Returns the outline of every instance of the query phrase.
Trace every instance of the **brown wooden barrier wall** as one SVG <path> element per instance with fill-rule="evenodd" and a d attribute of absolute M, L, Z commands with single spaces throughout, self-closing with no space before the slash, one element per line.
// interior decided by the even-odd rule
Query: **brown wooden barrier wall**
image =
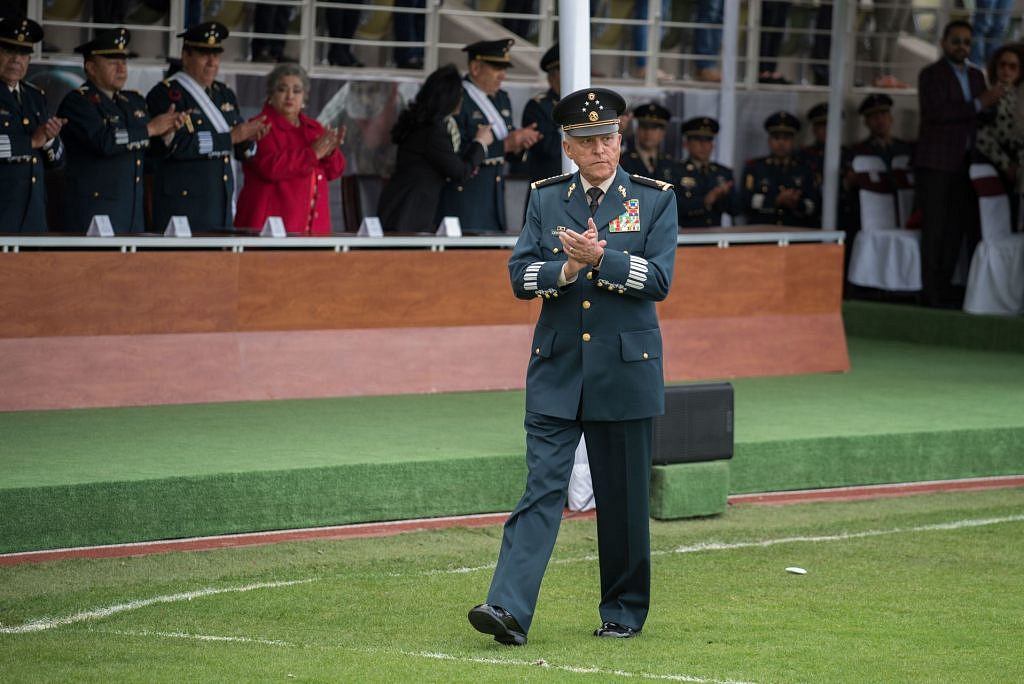
<path fill-rule="evenodd" d="M 0 410 L 511 388 L 522 387 L 532 328 L 540 303 L 515 300 L 508 283 L 506 249 L 459 250 L 176 252 L 25 252 L 0 254 Z M 848 359 L 840 314 L 842 245 L 800 244 L 787 246 L 687 247 L 679 249 L 672 295 L 659 306 L 665 336 L 667 380 L 681 380 L 848 370 Z"/>

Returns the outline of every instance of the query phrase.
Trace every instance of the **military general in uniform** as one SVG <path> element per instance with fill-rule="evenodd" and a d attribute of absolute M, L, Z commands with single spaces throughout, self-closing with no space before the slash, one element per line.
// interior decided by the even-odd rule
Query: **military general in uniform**
<path fill-rule="evenodd" d="M 43 29 L 30 19 L 10 18 L 0 20 L 0 99 L 0 232 L 45 232 L 47 228 L 44 167 L 55 167 L 63 161 L 63 148 L 60 134 L 64 121 L 58 117 L 50 117 L 43 91 L 24 80 L 26 75 L 34 44 L 43 40 Z"/>
<path fill-rule="evenodd" d="M 564 133 L 563 149 L 580 171 L 533 183 L 526 224 L 508 263 L 512 287 L 517 298 L 542 301 L 541 310 L 530 349 L 526 383 L 527 478 L 525 492 L 505 524 L 499 556 L 486 601 L 469 611 L 470 625 L 505 645 L 524 645 L 533 620 L 540 585 L 558 532 L 577 445 L 585 434 L 596 500 L 600 576 L 599 627 L 593 632 L 598 637 L 631 638 L 640 633 L 648 613 L 650 600 L 649 483 L 653 416 L 663 413 L 664 396 L 662 340 L 655 303 L 667 297 L 673 276 L 677 238 L 675 197 L 670 184 L 627 173 L 618 166 L 620 150 L 619 118 L 626 105 L 614 91 L 591 87 L 565 96 L 553 112 Z"/>
<path fill-rule="evenodd" d="M 628 172 L 671 183 L 675 183 L 676 162 L 672 156 L 663 152 L 662 147 L 666 134 L 666 129 L 671 119 L 671 112 L 662 106 L 652 102 L 636 107 L 633 112 L 633 118 L 636 124 L 635 138 L 633 149 L 622 156 L 621 165 Z"/>
<path fill-rule="evenodd" d="M 231 161 L 232 157 L 243 160 L 254 154 L 256 142 L 266 131 L 266 123 L 261 117 L 244 122 L 239 112 L 235 94 L 224 83 L 216 81 L 223 49 L 222 41 L 228 37 L 228 29 L 215 21 L 197 25 L 178 36 L 184 38 L 181 56 L 182 69 L 150 90 L 146 99 L 150 115 L 155 117 L 169 111 L 172 104 L 179 111 L 188 113 L 183 126 L 176 131 L 152 138 L 151 145 L 155 163 L 152 193 L 152 229 L 162 231 L 172 216 L 187 216 L 192 230 L 223 230 L 233 222 L 232 201 L 235 184 Z"/>
<path fill-rule="evenodd" d="M 729 168 L 711 160 L 715 137 L 719 129 L 718 121 L 709 117 L 697 117 L 682 123 L 681 130 L 688 155 L 681 163 L 676 175 L 679 179 L 676 189 L 678 214 L 678 223 L 681 228 L 703 228 L 722 226 L 722 213 L 736 214 L 733 171 Z"/>
<path fill-rule="evenodd" d="M 489 234 L 507 232 L 504 196 L 504 171 L 507 155 L 520 155 L 535 144 L 540 137 L 535 125 L 514 129 L 509 95 L 500 87 L 511 64 L 509 53 L 514 39 L 475 42 L 463 48 L 468 54 L 468 72 L 463 81 L 463 98 L 461 107 L 454 117 L 462 146 L 472 146 L 479 126 L 490 126 L 495 140 L 488 146 L 486 156 L 476 175 L 465 181 L 452 180 L 444 187 L 435 223 L 445 216 L 458 216 L 463 234 Z"/>
<path fill-rule="evenodd" d="M 794 153 L 794 137 L 800 129 L 799 119 L 787 112 L 781 111 L 768 116 L 764 125 L 769 135 L 769 147 L 772 152 L 768 156 L 749 160 L 744 171 L 743 198 L 741 205 L 747 216 L 748 223 L 754 224 L 761 223 L 802 227 L 814 227 L 818 222 L 816 218 L 819 202 L 814 173 L 808 164 Z"/>
<path fill-rule="evenodd" d="M 68 121 L 63 133 L 66 146 L 65 229 L 80 231 L 87 229 L 94 216 L 107 215 L 116 233 L 139 233 L 145 229 L 143 170 L 144 156 L 149 147 L 151 136 L 161 136 L 178 128 L 183 122 L 184 113 L 171 110 L 151 119 L 143 95 L 136 91 L 123 89 L 127 76 L 130 34 L 126 28 L 101 31 L 94 39 L 74 49 L 83 56 L 87 81 L 79 88 L 69 93 L 61 103 L 57 113 Z"/>

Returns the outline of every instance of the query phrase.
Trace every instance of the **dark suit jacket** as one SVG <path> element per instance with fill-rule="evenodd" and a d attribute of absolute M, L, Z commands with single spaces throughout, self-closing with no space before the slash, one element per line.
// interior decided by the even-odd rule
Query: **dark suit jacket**
<path fill-rule="evenodd" d="M 385 231 L 434 232 L 438 224 L 434 221 L 442 190 L 448 181 L 460 183 L 471 177 L 483 160 L 485 152 L 483 146 L 475 142 L 465 147 L 461 154 L 455 151 L 452 139 L 443 120 L 410 132 L 398 146 L 395 173 L 384 188 L 378 203 L 378 215 Z"/>
<path fill-rule="evenodd" d="M 571 421 L 579 414 L 586 421 L 614 421 L 647 418 L 664 412 L 662 342 L 655 303 L 667 297 L 673 276 L 677 240 L 675 195 L 670 184 L 634 176 L 620 169 L 594 217 L 600 239 L 608 240 L 600 271 L 586 267 L 573 282 L 559 289 L 557 282 L 566 258 L 556 233 L 561 229 L 585 232 L 590 212 L 578 172 L 533 184 L 525 225 L 508 263 L 513 291 L 519 299 L 541 298 L 542 306 L 532 344 L 526 384 L 526 410 Z"/>
<path fill-rule="evenodd" d="M 88 81 L 82 87 L 67 94 L 58 109 L 58 115 L 69 120 L 62 132 L 66 145 L 65 229 L 85 232 L 94 215 L 108 215 L 116 233 L 138 233 L 144 229 L 143 191 L 143 160 L 150 143 L 147 128 L 149 117 L 144 97 L 136 91 L 120 91 L 110 98 Z"/>
<path fill-rule="evenodd" d="M 922 70 L 919 75 L 918 84 L 919 110 L 920 114 L 919 133 L 914 156 L 914 167 L 947 171 L 953 171 L 967 164 L 967 153 L 972 148 L 977 127 L 977 115 L 973 100 L 986 89 L 985 76 L 979 69 L 968 66 L 968 75 L 972 100 L 965 100 L 960 84 L 949 61 L 943 58 Z"/>

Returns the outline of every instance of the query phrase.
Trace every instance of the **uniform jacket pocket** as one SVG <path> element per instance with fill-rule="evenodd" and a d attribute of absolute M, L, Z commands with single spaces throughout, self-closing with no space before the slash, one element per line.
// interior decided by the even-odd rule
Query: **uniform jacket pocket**
<path fill-rule="evenodd" d="M 541 358 L 549 358 L 551 354 L 557 334 L 555 330 L 539 324 L 536 327 L 533 340 L 532 351 L 533 356 Z"/>
<path fill-rule="evenodd" d="M 648 330 L 627 332 L 620 333 L 621 351 L 623 361 L 630 362 L 661 358 L 662 354 L 662 341 L 660 330 L 656 328 Z"/>

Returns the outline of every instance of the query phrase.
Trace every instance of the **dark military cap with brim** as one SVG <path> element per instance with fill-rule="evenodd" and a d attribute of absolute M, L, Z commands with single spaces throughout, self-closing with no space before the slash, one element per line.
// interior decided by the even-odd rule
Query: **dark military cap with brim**
<path fill-rule="evenodd" d="M 703 140 L 712 140 L 717 134 L 720 128 L 718 123 L 715 119 L 708 117 L 697 117 L 688 120 L 681 125 L 681 133 L 688 138 Z"/>
<path fill-rule="evenodd" d="M 764 125 L 765 130 L 771 134 L 794 135 L 800 130 L 801 126 L 800 121 L 793 115 L 784 111 L 779 111 L 772 114 L 765 120 Z"/>
<path fill-rule="evenodd" d="M 488 63 L 492 66 L 499 68 L 507 68 L 513 66 L 509 54 L 515 39 L 504 39 L 492 41 L 481 41 L 467 45 L 461 50 L 468 53 L 469 60 L 480 60 Z"/>
<path fill-rule="evenodd" d="M 545 72 L 550 72 L 556 69 L 560 68 L 560 59 L 559 44 L 555 43 L 543 55 L 540 62 L 540 69 Z"/>
<path fill-rule="evenodd" d="M 0 46 L 10 51 L 25 54 L 33 53 L 34 45 L 42 40 L 44 34 L 42 27 L 31 19 L 15 17 L 11 17 L 0 20 Z"/>
<path fill-rule="evenodd" d="M 124 28 L 102 30 L 90 41 L 74 48 L 74 52 L 81 54 L 87 58 L 94 56 L 110 58 L 126 58 L 130 55 L 127 47 L 130 41 L 130 32 Z"/>
<path fill-rule="evenodd" d="M 882 93 L 874 93 L 868 95 L 859 106 L 858 113 L 863 116 L 883 111 L 890 111 L 893 105 L 893 101 L 891 97 Z"/>
<path fill-rule="evenodd" d="M 619 93 L 603 88 L 589 88 L 576 91 L 564 97 L 555 105 L 552 114 L 555 121 L 566 135 L 574 137 L 586 137 L 604 135 L 618 132 L 620 128 L 619 116 L 626 110 L 626 102 Z"/>
<path fill-rule="evenodd" d="M 206 22 L 192 27 L 186 31 L 176 35 L 183 39 L 183 47 L 200 52 L 218 53 L 223 52 L 223 42 L 229 35 L 229 30 L 225 25 L 218 22 Z"/>
<path fill-rule="evenodd" d="M 666 108 L 656 103 L 652 102 L 635 107 L 633 111 L 634 117 L 638 123 L 646 127 L 650 127 L 654 126 L 665 127 L 671 119 L 671 112 Z"/>
<path fill-rule="evenodd" d="M 808 121 L 813 124 L 817 124 L 826 123 L 828 118 L 828 107 L 827 103 L 819 103 L 814 106 L 808 111 L 807 116 Z"/>

